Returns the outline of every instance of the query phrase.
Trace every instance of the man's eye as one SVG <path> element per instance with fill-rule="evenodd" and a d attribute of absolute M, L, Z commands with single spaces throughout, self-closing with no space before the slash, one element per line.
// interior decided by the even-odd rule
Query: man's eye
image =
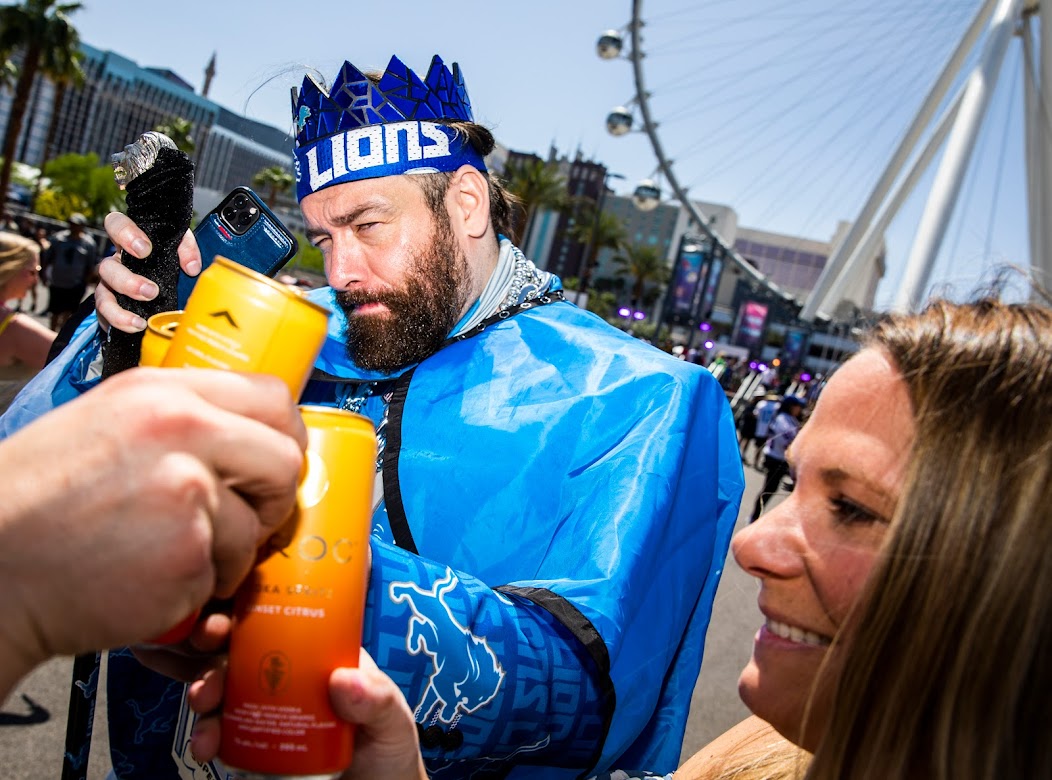
<path fill-rule="evenodd" d="M 843 498 L 838 498 L 831 501 L 836 519 L 838 523 L 847 524 L 867 524 L 882 521 L 882 518 L 876 513 Z"/>

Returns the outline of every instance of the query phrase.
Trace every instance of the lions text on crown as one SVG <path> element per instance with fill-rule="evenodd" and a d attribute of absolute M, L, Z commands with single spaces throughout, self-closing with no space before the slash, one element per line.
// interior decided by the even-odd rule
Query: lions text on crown
<path fill-rule="evenodd" d="M 403 163 L 450 157 L 450 138 L 444 129 L 432 123 L 420 122 L 402 122 L 361 128 L 332 136 L 306 150 L 310 190 L 315 191 L 336 179 L 344 178 L 350 173 Z"/>

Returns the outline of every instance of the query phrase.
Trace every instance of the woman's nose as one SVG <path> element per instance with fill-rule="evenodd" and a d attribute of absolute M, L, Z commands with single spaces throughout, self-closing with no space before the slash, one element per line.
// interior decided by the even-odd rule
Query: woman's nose
<path fill-rule="evenodd" d="M 802 538 L 793 495 L 785 500 L 737 533 L 732 540 L 732 553 L 739 566 L 748 573 L 757 577 L 793 577 L 803 572 Z"/>

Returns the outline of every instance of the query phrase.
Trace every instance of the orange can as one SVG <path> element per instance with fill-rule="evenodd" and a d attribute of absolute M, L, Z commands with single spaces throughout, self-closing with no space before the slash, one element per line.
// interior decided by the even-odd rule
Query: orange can
<path fill-rule="evenodd" d="M 372 421 L 347 411 L 303 405 L 301 411 L 309 435 L 305 466 L 299 485 L 295 514 L 240 589 L 236 598 L 222 718 L 221 762 L 249 780 L 276 780 L 288 778 L 337 778 L 351 764 L 354 726 L 338 719 L 329 702 L 328 680 L 335 667 L 357 667 L 368 576 L 367 563 L 377 445 Z"/>
<path fill-rule="evenodd" d="M 295 290 L 218 255 L 214 262 L 199 277 L 161 364 L 166 367 L 204 367 L 271 374 L 284 380 L 293 398 L 299 399 L 327 334 L 328 310 L 305 298 Z"/>
<path fill-rule="evenodd" d="M 171 311 L 156 314 L 150 317 L 147 323 L 147 328 L 143 335 L 141 346 L 139 365 L 155 367 L 161 366 L 183 312 L 179 311 Z"/>

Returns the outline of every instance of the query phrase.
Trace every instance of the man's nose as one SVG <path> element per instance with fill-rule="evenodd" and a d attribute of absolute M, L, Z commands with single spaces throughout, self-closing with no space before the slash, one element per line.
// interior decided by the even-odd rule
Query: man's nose
<path fill-rule="evenodd" d="M 334 241 L 330 256 L 326 266 L 326 276 L 331 287 L 337 290 L 345 290 L 360 286 L 368 279 L 368 265 L 366 256 L 361 246 L 356 241 Z"/>

